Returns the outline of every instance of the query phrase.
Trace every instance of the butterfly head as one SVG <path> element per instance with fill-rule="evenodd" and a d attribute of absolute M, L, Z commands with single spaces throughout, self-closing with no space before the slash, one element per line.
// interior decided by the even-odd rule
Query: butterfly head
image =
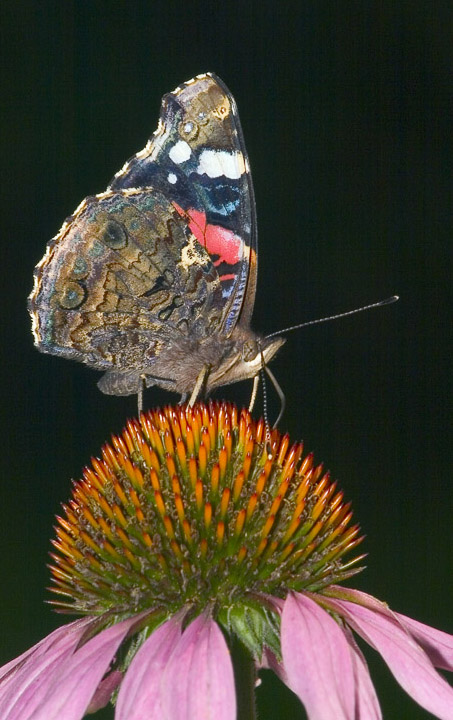
<path fill-rule="evenodd" d="M 270 339 L 253 336 L 244 340 L 242 339 L 234 344 L 232 352 L 226 357 L 224 357 L 218 367 L 213 369 L 210 375 L 208 384 L 209 388 L 234 383 L 238 381 L 253 378 L 268 364 L 286 340 L 281 337 L 274 337 Z"/>

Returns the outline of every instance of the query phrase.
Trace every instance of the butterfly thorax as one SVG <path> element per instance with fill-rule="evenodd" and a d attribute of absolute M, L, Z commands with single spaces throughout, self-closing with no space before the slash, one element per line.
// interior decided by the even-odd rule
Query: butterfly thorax
<path fill-rule="evenodd" d="M 105 394 L 125 395 L 137 393 L 140 384 L 150 387 L 154 385 L 183 395 L 192 393 L 193 389 L 202 370 L 206 368 L 206 377 L 205 390 L 207 394 L 217 387 L 253 377 L 258 374 L 261 367 L 269 362 L 284 342 L 283 338 L 264 339 L 249 329 L 237 326 L 228 338 L 219 332 L 200 340 L 187 337 L 172 341 L 147 367 L 143 359 L 139 367 L 127 366 L 121 372 L 117 369 L 108 371 L 97 384 Z"/>

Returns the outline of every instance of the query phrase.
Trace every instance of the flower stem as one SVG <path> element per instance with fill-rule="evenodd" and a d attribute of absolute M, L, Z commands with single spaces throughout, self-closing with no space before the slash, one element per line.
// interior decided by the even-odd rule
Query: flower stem
<path fill-rule="evenodd" d="M 238 720 L 256 720 L 255 693 L 256 673 L 255 664 L 251 655 L 242 644 L 235 638 L 230 638 L 230 648 L 234 671 L 237 703 L 237 716 Z"/>

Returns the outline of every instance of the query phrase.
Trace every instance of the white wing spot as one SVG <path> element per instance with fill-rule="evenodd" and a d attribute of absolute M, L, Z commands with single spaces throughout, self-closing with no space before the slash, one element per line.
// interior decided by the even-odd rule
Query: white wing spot
<path fill-rule="evenodd" d="M 176 164 L 180 164 L 188 160 L 191 154 L 191 149 L 188 143 L 182 140 L 180 140 L 170 149 L 169 154 L 170 159 Z"/>
<path fill-rule="evenodd" d="M 197 174 L 206 174 L 211 178 L 215 178 L 223 176 L 232 179 L 239 179 L 246 170 L 246 166 L 242 152 L 231 152 L 205 149 L 201 152 L 197 169 Z"/>
<path fill-rule="evenodd" d="M 169 183 L 174 184 L 177 182 L 177 176 L 173 173 L 169 173 L 167 179 Z"/>

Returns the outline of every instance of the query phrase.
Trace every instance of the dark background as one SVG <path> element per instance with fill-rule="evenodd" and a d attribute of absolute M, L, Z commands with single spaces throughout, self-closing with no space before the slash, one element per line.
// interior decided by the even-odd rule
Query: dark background
<path fill-rule="evenodd" d="M 254 177 L 260 232 L 259 279 L 253 326 L 263 332 L 363 305 L 396 293 L 402 297 L 398 304 L 292 334 L 272 367 L 287 395 L 288 408 L 281 425 L 324 460 L 343 487 L 366 534 L 368 570 L 351 584 L 386 600 L 393 608 L 453 633 L 452 602 L 451 357 L 452 118 L 452 47 L 453 13 L 451 3 L 350 2 L 189 2 L 44 1 L 31 3 L 10 0 L 1 4 L 1 331 L 1 523 L 2 590 L 0 602 L 1 662 L 7 661 L 56 627 L 60 620 L 46 605 L 47 559 L 54 515 L 89 457 L 136 412 L 135 399 L 105 397 L 96 389 L 97 373 L 77 364 L 37 353 L 33 347 L 26 305 L 34 268 L 49 240 L 85 196 L 102 191 L 125 160 L 142 147 L 156 126 L 161 95 L 200 72 L 214 71 L 230 86 L 238 104 Z M 405 694 L 370 648 L 366 653 L 386 718 L 428 718 Z M 267 676 L 258 693 L 261 720 L 305 717 L 300 705 L 276 680 Z M 227 387 L 221 394 L 242 403 L 248 400 L 249 384 Z M 174 397 L 156 390 L 147 392 L 147 404 L 165 403 Z M 278 403 L 270 397 L 270 415 L 276 414 Z"/>

